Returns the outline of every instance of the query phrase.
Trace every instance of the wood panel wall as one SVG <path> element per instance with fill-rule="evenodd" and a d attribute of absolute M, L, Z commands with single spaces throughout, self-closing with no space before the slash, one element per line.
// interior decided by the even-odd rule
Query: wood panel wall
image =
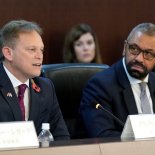
<path fill-rule="evenodd" d="M 10 20 L 17 19 L 24 19 L 37 22 L 43 28 L 44 32 L 44 36 L 43 36 L 45 47 L 44 64 L 51 63 L 62 63 L 62 51 L 64 39 L 66 34 L 73 25 L 83 22 L 88 24 L 92 26 L 98 37 L 102 56 L 103 62 L 110 65 L 116 61 L 121 57 L 123 48 L 123 43 L 131 29 L 136 25 L 142 22 L 151 22 L 155 23 L 155 15 L 154 11 L 155 1 L 153 0 L 0 0 L 0 28 L 4 24 Z"/>

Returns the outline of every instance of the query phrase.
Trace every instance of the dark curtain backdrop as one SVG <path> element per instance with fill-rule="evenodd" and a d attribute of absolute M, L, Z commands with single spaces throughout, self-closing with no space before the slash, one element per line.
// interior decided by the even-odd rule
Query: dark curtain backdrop
<path fill-rule="evenodd" d="M 0 28 L 4 24 L 10 20 L 17 19 L 24 19 L 37 22 L 43 28 L 44 32 L 43 40 L 45 45 L 44 64 L 51 63 L 62 63 L 62 52 L 64 39 L 66 34 L 73 25 L 80 23 L 86 23 L 92 26 L 98 37 L 99 42 L 103 61 L 103 63 L 110 65 L 116 61 L 122 56 L 123 44 L 128 34 L 133 27 L 138 24 L 144 22 L 151 22 L 155 23 L 155 14 L 154 12 L 155 0 L 0 0 L 0 15 L 1 13 L 0 22 Z"/>

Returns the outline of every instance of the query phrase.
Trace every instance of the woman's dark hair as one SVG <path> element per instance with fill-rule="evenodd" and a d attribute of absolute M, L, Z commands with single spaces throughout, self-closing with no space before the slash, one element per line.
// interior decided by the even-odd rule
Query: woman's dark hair
<path fill-rule="evenodd" d="M 95 57 L 93 61 L 91 62 L 94 63 L 102 63 L 102 62 L 99 49 L 98 41 L 96 35 L 90 26 L 86 24 L 79 24 L 72 27 L 72 28 L 66 36 L 64 44 L 63 53 L 63 58 L 64 62 L 68 63 L 77 62 L 77 61 L 74 49 L 74 45 L 75 41 L 76 41 L 84 34 L 89 33 L 93 36 L 95 44 Z"/>

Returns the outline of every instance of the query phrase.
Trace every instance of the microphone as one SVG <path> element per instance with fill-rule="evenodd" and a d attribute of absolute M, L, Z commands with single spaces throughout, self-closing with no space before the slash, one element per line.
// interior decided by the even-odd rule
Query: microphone
<path fill-rule="evenodd" d="M 100 104 L 95 101 L 93 101 L 92 104 L 96 106 L 95 107 L 96 109 L 100 109 L 106 112 L 107 113 L 115 120 L 123 127 L 124 127 L 124 123 L 118 118 L 109 111 L 106 109 Z"/>

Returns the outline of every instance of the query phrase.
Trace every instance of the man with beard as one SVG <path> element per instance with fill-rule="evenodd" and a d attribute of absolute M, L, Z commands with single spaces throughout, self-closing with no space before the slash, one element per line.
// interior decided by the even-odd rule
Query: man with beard
<path fill-rule="evenodd" d="M 136 26 L 130 33 L 127 39 L 124 44 L 123 57 L 122 59 L 108 69 L 102 72 L 98 73 L 89 80 L 83 92 L 83 96 L 81 101 L 80 112 L 86 128 L 89 137 L 120 137 L 123 129 L 123 125 L 126 121 L 128 115 L 136 114 L 149 113 L 155 113 L 155 75 L 152 71 L 155 66 L 155 25 L 151 23 L 143 23 Z M 144 109 L 142 106 L 140 96 L 141 92 L 140 83 L 145 83 L 146 85 L 147 107 L 146 105 Z M 102 110 L 98 110 L 92 105 L 98 103 L 104 108 L 118 118 L 121 122 L 116 121 L 116 119 L 106 112 Z M 144 110 L 149 109 L 147 112 Z"/>

